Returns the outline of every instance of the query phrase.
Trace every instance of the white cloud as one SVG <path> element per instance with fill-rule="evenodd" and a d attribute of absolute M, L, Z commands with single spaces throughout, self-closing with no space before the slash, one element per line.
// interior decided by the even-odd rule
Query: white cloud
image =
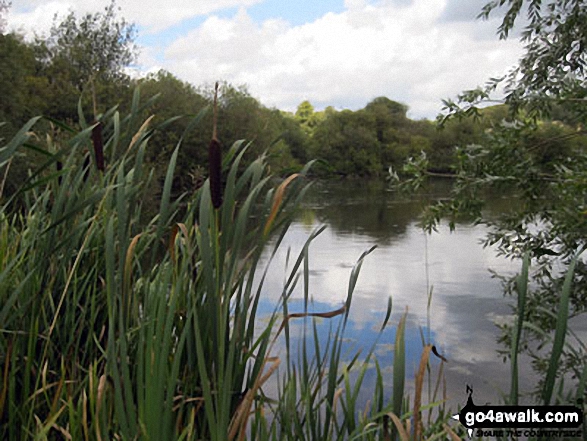
<path fill-rule="evenodd" d="M 148 0 L 144 1 L 130 0 L 126 0 L 120 3 L 124 11 L 128 14 L 128 18 L 134 21 L 138 24 L 147 28 L 149 32 L 157 32 L 179 23 L 183 20 L 198 16 L 206 15 L 229 8 L 251 6 L 263 0 L 175 0 L 172 2 L 162 2 L 158 0 Z"/>
<path fill-rule="evenodd" d="M 331 104 L 337 107 L 362 107 L 372 98 L 382 95 L 407 103 L 413 117 L 433 117 L 440 109 L 440 100 L 483 83 L 491 76 L 504 73 L 518 58 L 521 46 L 515 41 L 499 41 L 495 38 L 487 39 L 483 31 L 496 23 L 440 20 L 446 3 L 435 0 L 416 0 L 407 8 L 386 4 L 374 6 L 360 0 L 346 0 L 347 10 L 340 14 L 328 13 L 314 22 L 293 27 L 284 22 L 273 20 L 257 24 L 243 8 L 232 18 L 209 17 L 202 25 L 173 42 L 166 50 L 164 63 L 167 69 L 195 84 L 210 83 L 219 78 L 237 84 L 247 84 L 251 93 L 267 105 L 292 110 L 304 99 L 310 99 L 318 108 Z"/>
<path fill-rule="evenodd" d="M 264 0 L 176 0 L 172 3 L 155 0 L 119 0 L 115 3 L 120 9 L 120 15 L 129 21 L 135 23 L 147 32 L 158 32 L 178 24 L 184 20 L 209 14 L 229 8 L 238 7 L 248 7 Z M 45 32 L 49 30 L 55 13 L 63 15 L 72 10 L 79 16 L 89 12 L 94 13 L 102 10 L 109 4 L 111 0 L 82 0 L 70 1 L 56 0 L 48 3 L 42 0 L 23 0 L 13 4 L 9 19 L 11 29 L 23 29 L 29 31 Z"/>
<path fill-rule="evenodd" d="M 37 5 L 31 4 L 28 9 L 20 9 L 13 5 L 8 14 L 8 26 L 9 30 L 23 33 L 28 37 L 33 37 L 35 32 L 38 36 L 49 33 L 55 15 L 62 17 L 66 16 L 73 7 L 71 3 L 56 1 L 42 3 Z"/>

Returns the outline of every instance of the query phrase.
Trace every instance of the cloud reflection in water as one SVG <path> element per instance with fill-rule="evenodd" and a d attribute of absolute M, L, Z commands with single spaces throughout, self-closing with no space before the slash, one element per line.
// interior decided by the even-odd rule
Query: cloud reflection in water
<path fill-rule="evenodd" d="M 328 227 L 310 244 L 309 261 L 310 275 L 309 291 L 314 311 L 326 311 L 339 308 L 346 298 L 350 273 L 359 256 L 375 244 L 379 247 L 365 259 L 355 290 L 346 335 L 345 349 L 364 347 L 365 351 L 374 344 L 386 310 L 388 296 L 392 296 L 393 310 L 391 319 L 376 348 L 378 360 L 391 385 L 392 347 L 395 337 L 395 327 L 407 306 L 409 312 L 406 330 L 406 372 L 416 372 L 422 349 L 422 336 L 427 337 L 450 362 L 445 367 L 450 404 L 454 407 L 465 402 L 465 384 L 472 384 L 480 400 L 498 402 L 501 393 L 509 390 L 509 364 L 504 364 L 498 353 L 496 320 L 504 320 L 511 314 L 510 299 L 504 298 L 499 281 L 491 277 L 490 268 L 502 274 L 519 270 L 519 263 L 496 257 L 493 250 L 484 248 L 478 243 L 487 231 L 481 226 L 459 225 L 452 234 L 446 226 L 441 226 L 438 233 L 427 236 L 416 224 L 421 204 L 410 201 L 399 201 L 382 192 L 374 197 L 372 191 L 354 188 L 355 194 L 337 197 L 336 191 L 328 189 L 323 192 L 328 196 L 320 201 L 312 200 L 297 222 L 293 224 L 273 259 L 266 279 L 263 300 L 267 312 L 271 311 L 281 295 L 285 278 L 287 249 L 291 248 L 289 266 L 292 266 L 313 228 L 323 225 Z M 521 390 L 531 391 L 536 381 L 522 356 L 520 382 Z M 303 311 L 303 284 L 301 280 L 293 294 L 289 312 Z M 428 294 L 426 268 L 429 282 L 433 289 L 429 332 L 427 316 Z M 325 320 L 319 325 L 325 339 L 330 324 Z M 440 360 L 433 356 L 434 367 Z"/>

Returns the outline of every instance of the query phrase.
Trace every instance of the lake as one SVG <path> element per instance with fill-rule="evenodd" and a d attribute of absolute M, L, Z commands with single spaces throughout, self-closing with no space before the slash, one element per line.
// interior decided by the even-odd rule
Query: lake
<path fill-rule="evenodd" d="M 511 312 L 512 298 L 505 298 L 499 280 L 492 277 L 490 269 L 500 274 L 515 274 L 522 264 L 496 256 L 495 249 L 483 248 L 480 242 L 487 230 L 484 226 L 459 223 L 452 234 L 446 224 L 440 225 L 438 233 L 426 234 L 418 225 L 418 217 L 425 203 L 447 197 L 451 182 L 439 181 L 416 197 L 406 198 L 393 192 L 384 184 L 350 180 L 334 182 L 317 182 L 308 194 L 301 211 L 271 263 L 263 293 L 265 311 L 270 311 L 281 295 L 284 284 L 288 251 L 290 269 L 311 232 L 323 225 L 327 228 L 311 243 L 309 256 L 310 279 L 309 289 L 314 311 L 328 311 L 340 308 L 346 297 L 350 273 L 359 256 L 373 246 L 378 246 L 364 261 L 355 291 L 345 338 L 351 347 L 367 349 L 375 342 L 387 308 L 388 296 L 392 298 L 393 312 L 388 326 L 377 343 L 376 354 L 388 381 L 387 387 L 391 393 L 393 350 L 396 326 L 402 314 L 408 308 L 406 332 L 406 371 L 409 377 L 405 387 L 410 388 L 422 351 L 422 337 L 436 346 L 449 362 L 444 366 L 448 403 L 453 410 L 466 403 L 466 384 L 473 386 L 476 403 L 500 403 L 501 395 L 509 393 L 510 367 L 499 354 L 497 323 L 513 319 Z M 520 391 L 532 391 L 537 381 L 530 368 L 527 358 L 520 359 Z M 492 197 L 486 215 L 494 216 L 507 209 L 513 202 L 510 198 Z M 303 311 L 303 292 L 301 285 L 294 293 L 289 312 Z M 430 315 L 426 314 L 430 287 L 432 291 Z M 436 373 L 440 361 L 432 355 L 432 365 Z M 324 334 L 328 334 L 328 326 L 322 324 Z M 367 379 L 374 382 L 373 369 Z M 364 400 L 370 398 L 367 386 Z"/>

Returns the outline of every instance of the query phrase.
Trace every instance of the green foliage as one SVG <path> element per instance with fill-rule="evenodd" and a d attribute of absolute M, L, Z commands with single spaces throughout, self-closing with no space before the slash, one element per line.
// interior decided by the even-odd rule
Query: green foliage
<path fill-rule="evenodd" d="M 98 81 L 109 81 L 121 79 L 124 75 L 123 69 L 132 63 L 136 57 L 136 47 L 134 43 L 136 32 L 134 25 L 128 23 L 123 19 L 117 19 L 115 1 L 112 0 L 102 13 L 89 13 L 78 19 L 72 11 L 63 21 L 58 23 L 54 22 L 48 38 L 42 41 L 45 47 L 45 61 L 49 64 L 56 64 L 69 63 L 70 80 L 79 91 L 83 90 L 91 80 Z"/>
<path fill-rule="evenodd" d="M 587 13 L 582 0 L 550 0 L 545 2 L 533 0 L 501 0 L 488 2 L 479 16 L 487 19 L 493 11 L 500 8 L 506 9 L 502 23 L 498 30 L 501 39 L 507 38 L 521 12 L 527 7 L 527 21 L 521 35 L 521 40 L 525 46 L 525 52 L 518 65 L 502 78 L 493 78 L 483 87 L 463 93 L 456 101 L 446 100 L 448 115 L 459 112 L 460 104 L 464 106 L 464 110 L 474 113 L 478 103 L 488 100 L 498 87 L 505 87 L 505 101 L 513 111 L 524 110 L 533 115 L 549 115 L 553 106 L 562 105 L 576 114 L 577 118 L 585 118 L 587 114 L 584 103 L 587 96 L 585 85 L 585 67 L 587 63 L 585 40 L 585 30 L 587 26 Z"/>
<path fill-rule="evenodd" d="M 451 225 L 458 216 L 470 216 L 491 227 L 484 244 L 495 246 L 499 253 L 511 258 L 527 257 L 526 270 L 530 270 L 531 281 L 524 290 L 523 309 L 517 305 L 518 321 L 528 325 L 521 341 L 519 327 L 514 341 L 509 326 L 504 326 L 502 341 L 514 348 L 524 348 L 532 358 L 534 367 L 544 375 L 549 390 L 537 391 L 548 402 L 555 379 L 569 374 L 577 383 L 585 370 L 585 343 L 577 339 L 571 344 L 561 345 L 560 340 L 574 336 L 571 329 L 563 331 L 561 323 L 573 318 L 584 317 L 587 310 L 587 265 L 575 255 L 586 246 L 587 142 L 585 100 L 587 96 L 585 47 L 587 11 L 582 1 L 491 1 L 480 14 L 486 18 L 496 7 L 505 6 L 507 10 L 499 31 L 502 38 L 507 37 L 524 5 L 528 11 L 528 23 L 522 34 L 526 51 L 519 64 L 505 78 L 491 79 L 485 87 L 465 92 L 455 101 L 445 100 L 445 114 L 438 118 L 444 127 L 474 118 L 484 129 L 470 145 L 461 145 L 457 151 L 456 176 L 452 199 L 429 207 L 424 215 L 424 225 L 430 231 L 443 218 L 448 218 Z M 484 193 L 491 188 L 518 198 L 517 209 L 498 219 L 483 218 Z M 401 185 L 416 187 L 422 183 L 430 166 L 426 157 L 406 164 L 414 179 Z M 504 106 L 481 109 L 477 106 L 491 101 L 498 85 L 505 87 Z M 521 293 L 516 277 L 502 277 L 506 294 Z M 555 333 L 556 373 L 544 347 L 550 342 L 549 333 Z M 488 112 L 502 121 L 485 121 Z"/>
<path fill-rule="evenodd" d="M 308 152 L 309 138 L 308 134 L 303 129 L 296 119 L 289 114 L 288 113 L 276 111 L 280 114 L 281 123 L 280 128 L 281 132 L 280 139 L 284 140 L 288 146 L 291 154 L 295 159 L 303 163 L 309 161 L 310 159 Z"/>
<path fill-rule="evenodd" d="M 0 64 L 2 68 L 0 72 L 0 89 L 3 97 L 0 103 L 0 121 L 8 121 L 10 126 L 1 128 L 3 136 L 12 134 L 33 115 L 31 111 L 45 106 L 42 93 L 39 97 L 38 92 L 43 89 L 34 87 L 35 79 L 34 75 L 37 68 L 37 62 L 33 48 L 25 43 L 22 37 L 16 34 L 0 34 Z"/>
<path fill-rule="evenodd" d="M 139 84 L 147 96 L 160 95 L 151 111 L 155 113 L 154 124 L 177 116 L 167 130 L 154 132 L 151 142 L 155 147 L 145 158 L 155 166 L 156 183 L 162 182 L 165 173 L 164 160 L 172 151 L 192 119 L 211 103 L 212 91 L 210 87 L 195 87 L 163 71 L 140 80 L 130 80 L 123 72 L 136 55 L 135 26 L 116 16 L 117 11 L 113 1 L 103 12 L 77 17 L 72 13 L 59 23 L 55 22 L 49 36 L 29 45 L 16 35 L 5 35 L 0 42 L 0 56 L 8 67 L 0 73 L 0 84 L 5 84 L 9 99 L 0 101 L 0 118 L 9 121 L 1 129 L 0 136 L 10 137 L 32 116 L 42 114 L 75 126 L 81 97 L 82 109 L 93 109 L 83 117 L 89 121 L 95 119 L 109 106 L 119 103 L 124 114 L 128 109 L 124 105 L 131 102 L 132 87 Z M 317 112 L 309 101 L 302 102 L 294 115 L 265 107 L 249 94 L 246 88 L 223 83 L 221 92 L 219 137 L 225 148 L 242 137 L 255 141 L 245 154 L 243 165 L 250 163 L 261 153 L 267 152 L 269 164 L 279 173 L 285 173 L 314 157 L 326 161 L 314 169 L 328 175 L 380 176 L 390 166 L 399 169 L 402 162 L 423 152 L 427 155 L 429 172 L 453 174 L 457 163 L 456 148 L 480 143 L 485 131 L 505 117 L 512 107 L 496 106 L 483 109 L 471 108 L 456 115 L 470 114 L 479 118 L 452 119 L 444 124 L 444 130 L 436 130 L 429 121 L 413 121 L 407 117 L 407 106 L 384 97 L 375 98 L 351 118 L 349 111 L 338 112 L 331 107 Z M 211 114 L 202 114 L 203 123 L 188 133 L 178 159 L 179 172 L 173 184 L 174 194 L 202 185 L 207 163 L 207 147 Z M 553 156 L 565 155 L 563 151 L 556 152 L 552 142 L 542 142 L 542 138 L 563 138 L 573 145 L 572 131 L 576 129 L 577 113 L 567 105 L 553 105 L 553 120 L 562 121 L 564 127 L 546 123 L 536 135 L 536 142 L 544 144 L 541 149 L 544 162 Z M 12 177 L 21 176 L 27 165 L 14 160 Z M 9 177 L 6 188 L 15 188 Z"/>
<path fill-rule="evenodd" d="M 521 274 L 515 278 L 518 299 L 516 323 L 511 329 L 511 364 L 512 368 L 509 404 L 517 405 L 520 397 L 518 386 L 518 356 L 524 330 L 540 334 L 542 338 L 552 343 L 551 353 L 548 359 L 548 366 L 544 377 L 538 386 L 540 393 L 539 400 L 543 405 L 574 402 L 582 402 L 587 382 L 587 366 L 584 359 L 582 365 L 579 358 L 579 369 L 575 374 L 576 388 L 565 395 L 564 379 L 560 374 L 560 362 L 564 349 L 580 358 L 582 353 L 576 349 L 577 341 L 569 341 L 570 336 L 576 337 L 568 331 L 569 321 L 569 302 L 575 270 L 584 249 L 580 249 L 570 261 L 568 270 L 564 277 L 564 283 L 561 289 L 559 302 L 550 313 L 555 319 L 555 326 L 554 335 L 535 326 L 532 322 L 524 320 L 528 289 L 528 281 L 530 266 L 530 253 L 525 253 L 523 261 Z"/>
<path fill-rule="evenodd" d="M 97 120 L 107 107 L 119 103 L 121 113 L 128 111 L 133 87 L 139 84 L 145 96 L 159 96 L 149 110 L 156 115 L 150 124 L 158 124 L 169 119 L 169 128 L 153 133 L 151 144 L 155 147 L 147 153 L 146 160 L 153 164 L 155 176 L 152 194 L 158 195 L 165 175 L 165 161 L 183 136 L 185 148 L 178 153 L 178 172 L 171 188 L 174 195 L 201 185 L 206 174 L 208 137 L 212 121 L 205 108 L 211 104 L 213 92 L 210 87 L 195 87 L 164 71 L 133 81 L 123 73 L 136 54 L 134 26 L 117 17 L 115 4 L 111 3 L 102 13 L 87 14 L 79 19 L 72 13 L 59 23 L 55 22 L 49 36 L 27 45 L 16 35 L 6 36 L 0 43 L 0 54 L 9 68 L 1 73 L 0 84 L 6 84 L 11 98 L 0 103 L 0 118 L 9 121 L 1 130 L 4 137 L 10 137 L 32 116 L 40 114 L 75 126 L 80 108 L 90 112 L 82 117 L 88 121 Z M 443 135 L 434 131 L 428 121 L 413 121 L 406 117 L 407 106 L 384 97 L 377 97 L 357 112 L 345 111 L 342 117 L 332 106 L 317 112 L 308 100 L 301 103 L 295 115 L 266 108 L 248 93 L 246 88 L 223 83 L 220 90 L 219 117 L 222 121 L 218 135 L 224 149 L 241 138 L 255 141 L 246 152 L 242 166 L 254 161 L 257 156 L 266 152 L 269 164 L 276 173 L 285 174 L 314 157 L 326 161 L 314 169 L 326 174 L 379 176 L 391 165 L 396 166 L 407 158 L 425 152 L 429 155 L 432 170 L 448 172 L 454 163 L 453 136 L 443 142 Z M 30 165 L 15 158 L 5 187 L 10 193 Z M 185 133 L 192 119 L 201 112 L 202 123 Z M 151 114 L 146 111 L 140 117 L 145 119 Z"/>
<path fill-rule="evenodd" d="M 161 71 L 138 82 L 143 93 L 149 96 L 154 95 L 159 96 L 149 111 L 155 114 L 155 122 L 178 116 L 166 130 L 154 134 L 153 142 L 158 148 L 149 155 L 149 161 L 156 164 L 169 155 L 180 138 L 184 139 L 184 149 L 179 152 L 178 171 L 174 184 L 174 192 L 191 191 L 201 185 L 208 162 L 207 158 L 209 138 L 212 128 L 212 112 L 207 111 L 212 105 L 213 90 L 209 88 L 197 88 L 178 79 L 168 72 Z M 245 153 L 241 167 L 247 166 L 261 154 L 267 153 L 268 164 L 281 172 L 298 168 L 305 158 L 305 148 L 306 136 L 295 121 L 276 110 L 266 108 L 248 93 L 245 87 L 238 88 L 226 83 L 220 83 L 218 107 L 218 137 L 226 154 L 229 146 L 242 139 L 254 141 Z M 201 113 L 201 123 L 187 131 L 191 118 Z"/>
<path fill-rule="evenodd" d="M 296 111 L 295 116 L 302 124 L 308 124 L 314 115 L 314 108 L 311 103 L 307 100 L 306 100 L 299 104 Z"/>
<path fill-rule="evenodd" d="M 423 152 L 430 153 L 432 170 L 449 171 L 454 162 L 453 150 L 458 136 L 442 141 L 452 129 L 442 132 L 436 131 L 432 123 L 425 121 L 413 121 L 406 116 L 407 106 L 384 97 L 378 97 L 372 101 L 363 109 L 353 112 L 349 110 L 338 112 L 328 109 L 323 112 L 323 116 L 310 132 L 310 156 L 322 159 L 326 162 L 325 171 L 330 174 L 336 174 L 362 176 L 379 176 L 390 166 L 397 167 L 408 158 L 416 156 Z"/>
<path fill-rule="evenodd" d="M 153 133 L 149 143 L 154 147 L 147 152 L 146 160 L 154 166 L 155 180 L 160 184 L 164 181 L 165 168 L 161 166 L 173 152 L 178 142 L 183 139 L 183 148 L 178 152 L 177 171 L 173 184 L 173 192 L 176 196 L 189 189 L 193 190 L 202 185 L 206 176 L 208 144 L 211 131 L 211 126 L 204 125 L 209 119 L 207 112 L 209 101 L 197 92 L 193 86 L 180 80 L 168 72 L 162 70 L 137 82 L 142 95 L 155 98 L 151 106 L 143 111 L 141 118 L 145 119 L 153 115 L 152 123 L 158 125 L 165 121 L 169 121 L 164 130 L 158 130 Z M 191 122 L 197 117 L 201 122 L 194 126 Z"/>
<path fill-rule="evenodd" d="M 73 121 L 77 113 L 77 102 L 81 93 L 85 91 L 84 100 L 85 107 L 92 108 L 94 118 L 113 102 L 126 101 L 129 79 L 124 71 L 136 58 L 137 49 L 134 43 L 136 36 L 135 26 L 116 16 L 116 6 L 113 0 L 101 13 L 89 13 L 79 18 L 72 12 L 60 22 L 54 21 L 48 37 L 38 37 L 33 45 L 40 68 L 36 75 L 46 79 L 49 93 L 45 100 L 49 103 L 48 108 L 39 109 L 55 119 Z"/>
<path fill-rule="evenodd" d="M 295 113 L 295 119 L 307 136 L 312 136 L 317 126 L 323 122 L 327 115 L 335 112 L 331 106 L 328 111 L 320 112 L 315 112 L 313 105 L 307 100 L 306 100 L 299 104 Z"/>
<path fill-rule="evenodd" d="M 372 119 L 366 112 L 354 112 L 346 110 L 328 116 L 315 130 L 312 137 L 313 145 L 312 156 L 326 160 L 332 172 L 344 174 L 367 175 L 379 173 L 382 168 L 380 161 L 380 145 L 377 140 L 375 132 L 369 129 L 373 128 Z"/>
<path fill-rule="evenodd" d="M 263 156 L 240 169 L 247 148 L 240 142 L 233 145 L 224 159 L 223 205 L 213 208 L 208 180 L 196 191 L 173 198 L 172 187 L 183 142 L 181 138 L 168 158 L 158 212 L 145 218 L 142 212 L 152 173 L 145 160 L 152 135 L 172 123 L 169 119 L 150 126 L 140 118 L 144 106 L 136 90 L 129 115 L 122 116 L 114 107 L 102 116 L 101 125 L 84 126 L 80 131 L 61 123 L 61 135 L 45 132 L 39 118 L 31 119 L 12 140 L 0 147 L 0 170 L 4 171 L 15 155 L 35 148 L 46 161 L 31 171 L 16 193 L 2 200 L 0 226 L 0 437 L 9 441 L 27 438 L 48 439 L 261 439 L 380 439 L 390 436 L 390 418 L 403 434 L 410 415 L 403 407 L 403 386 L 394 392 L 393 403 L 384 396 L 382 372 L 378 365 L 374 401 L 364 409 L 358 409 L 359 392 L 373 357 L 374 345 L 362 359 L 356 352 L 348 363 L 342 350 L 346 325 L 362 262 L 373 249 L 362 254 L 350 274 L 346 304 L 336 311 L 310 312 L 308 249 L 322 228 L 311 235 L 284 282 L 282 297 L 264 326 L 258 314 L 266 266 L 262 268 L 260 258 L 266 245 L 278 248 L 306 188 L 304 177 L 310 165 L 272 188 Z M 304 318 L 307 337 L 298 360 L 291 357 L 290 321 Z M 304 283 L 305 310 L 290 313 L 288 301 L 300 280 Z M 320 344 L 315 318 L 335 321 L 325 344 Z M 286 355 L 281 357 L 272 352 L 276 340 L 285 337 Z M 269 380 L 279 385 L 276 397 L 264 390 Z M 401 343 L 396 350 L 397 366 L 405 362 Z M 98 150 L 105 156 L 105 168 L 100 169 L 96 160 Z M 403 383 L 403 370 L 394 373 L 396 385 Z M 185 214 L 180 216 L 180 199 L 187 199 Z M 381 331 L 389 324 L 391 300 Z M 84 147 L 92 148 L 91 161 L 87 162 Z M 396 339 L 403 342 L 403 325 L 399 326 Z M 443 432 L 441 417 L 432 430 Z M 417 414 L 434 406 L 414 408 Z M 101 129 L 103 142 L 94 134 Z"/>
<path fill-rule="evenodd" d="M 113 1 L 102 13 L 88 14 L 79 19 L 72 13 L 59 23 L 55 21 L 48 37 L 38 36 L 33 43 L 25 43 L 22 37 L 15 34 L 0 35 L 0 56 L 3 68 L 0 73 L 0 82 L 5 98 L 0 103 L 0 121 L 8 121 L 3 134 L 9 137 L 32 116 L 43 114 L 70 123 L 77 119 L 78 102 L 81 93 L 85 92 L 83 99 L 86 108 L 92 108 L 90 102 L 94 104 L 94 117 L 112 103 L 129 98 L 129 79 L 123 71 L 134 59 L 136 50 L 133 42 L 135 37 L 134 26 L 116 17 L 115 5 Z"/>

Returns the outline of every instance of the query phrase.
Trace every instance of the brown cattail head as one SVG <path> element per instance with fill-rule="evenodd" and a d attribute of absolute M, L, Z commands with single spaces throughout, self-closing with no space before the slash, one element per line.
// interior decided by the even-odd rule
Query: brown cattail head
<path fill-rule="evenodd" d="M 57 161 L 56 163 L 56 167 L 57 171 L 58 172 L 62 171 L 63 167 L 63 163 L 61 161 Z M 61 174 L 58 178 L 58 180 L 59 186 L 62 182 L 62 178 Z"/>
<path fill-rule="evenodd" d="M 217 138 L 217 104 L 218 82 L 215 85 L 213 116 L 213 131 L 212 138 L 209 145 L 209 173 L 211 197 L 213 206 L 216 210 L 222 205 L 222 185 L 221 166 L 222 162 L 221 155 L 221 145 Z"/>
<path fill-rule="evenodd" d="M 102 124 L 100 121 L 92 130 L 92 140 L 94 149 L 97 168 L 100 171 L 104 172 L 105 168 L 104 163 L 103 140 L 102 131 Z"/>
<path fill-rule="evenodd" d="M 222 205 L 222 193 L 221 170 L 221 147 L 220 142 L 216 139 L 212 139 L 209 146 L 209 172 L 211 196 L 214 208 L 217 209 Z"/>

